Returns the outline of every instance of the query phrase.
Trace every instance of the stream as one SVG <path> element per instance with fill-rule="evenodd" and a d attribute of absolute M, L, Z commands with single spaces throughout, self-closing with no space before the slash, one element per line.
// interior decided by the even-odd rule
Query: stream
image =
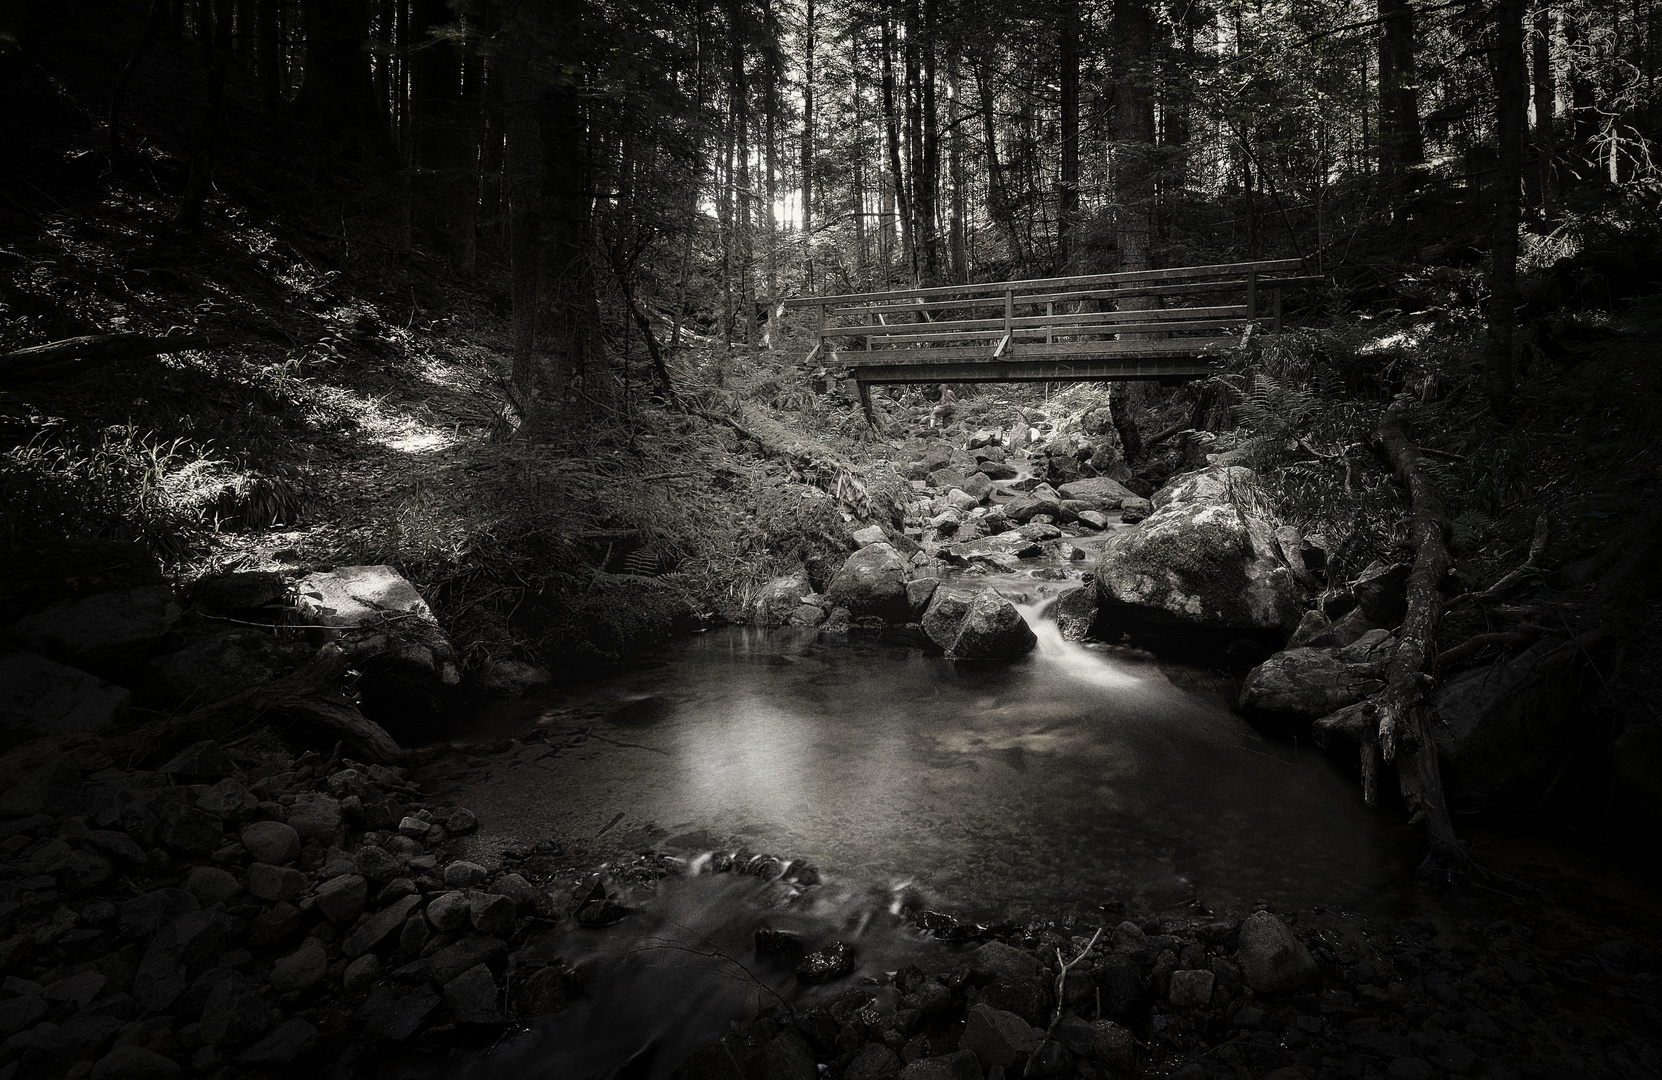
<path fill-rule="evenodd" d="M 811 949 L 838 939 L 856 944 L 860 972 L 881 974 L 909 963 L 940 972 L 960 963 L 963 948 L 921 935 L 905 915 L 924 907 L 979 921 L 1020 921 L 1043 916 L 1086 927 L 1172 916 L 1243 915 L 1259 902 L 1284 910 L 1328 907 L 1386 919 L 1415 907 L 1411 868 L 1418 837 L 1358 799 L 1355 780 L 1320 751 L 1266 738 L 1228 708 L 1236 684 L 1213 672 L 1167 664 L 1133 650 L 1063 641 L 1051 614 L 1056 595 L 1077 583 L 1078 566 L 1047 558 L 1011 574 L 965 572 L 942 584 L 996 588 L 1016 603 L 1039 637 L 1035 652 L 1018 662 L 964 663 L 876 637 L 824 638 L 815 630 L 725 627 L 669 644 L 629 672 L 573 689 L 489 708 L 466 725 L 476 739 L 518 738 L 524 746 L 453 786 L 454 800 L 477 811 L 482 831 L 464 842 L 463 858 L 557 842 L 577 873 L 584 858 L 672 852 L 681 870 L 626 899 L 635 913 L 612 928 L 582 928 L 568 919 L 520 952 L 515 963 L 555 958 L 585 973 L 586 993 L 562 1013 L 508 1035 L 467 1075 L 658 1076 L 771 1003 L 830 1001 L 851 984 L 807 985 L 751 945 L 758 926 L 786 927 Z M 766 853 L 812 863 L 821 882 L 809 890 L 711 870 L 711 853 Z"/>

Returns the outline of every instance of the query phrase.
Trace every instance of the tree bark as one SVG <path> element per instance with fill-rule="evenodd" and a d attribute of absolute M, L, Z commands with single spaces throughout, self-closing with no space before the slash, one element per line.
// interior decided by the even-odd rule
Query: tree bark
<path fill-rule="evenodd" d="M 517 61 L 511 66 L 505 91 L 504 182 L 506 201 L 511 306 L 510 355 L 515 388 L 533 397 L 538 390 L 539 378 L 536 354 L 542 267 L 541 207 L 542 175 L 542 151 L 537 119 L 538 89 L 522 62 Z M 524 417 L 527 405 L 518 403 Z"/>
<path fill-rule="evenodd" d="M 812 295 L 816 289 L 812 241 L 813 222 L 815 89 L 814 53 L 815 49 L 815 0 L 805 0 L 804 33 L 804 75 L 802 85 L 803 111 L 799 177 L 803 280 L 803 291 Z"/>
<path fill-rule="evenodd" d="M 112 92 L 107 121 L 109 149 L 112 164 L 118 163 L 122 155 L 120 132 L 120 117 L 126 92 L 137 69 L 158 34 L 164 19 L 166 0 L 152 0 L 140 39 L 118 77 Z"/>
<path fill-rule="evenodd" d="M 882 106 L 888 165 L 891 182 L 889 190 L 897 202 L 902 229 L 900 239 L 903 257 L 907 267 L 915 272 L 914 246 L 916 238 L 912 227 L 911 204 L 902 167 L 901 138 L 893 57 L 896 45 L 894 25 L 889 12 L 885 7 L 881 30 Z"/>
<path fill-rule="evenodd" d="M 1427 674 L 1435 653 L 1435 632 L 1443 610 L 1440 589 L 1451 563 L 1443 539 L 1449 522 L 1442 498 L 1422 465 L 1419 451 L 1407 434 L 1401 402 L 1388 409 L 1375 436 L 1410 499 L 1410 533 L 1416 554 L 1407 586 L 1407 613 L 1398 634 L 1400 644 L 1386 668 L 1386 686 L 1377 699 L 1377 742 L 1383 762 L 1396 764 L 1400 791 L 1413 819 L 1426 828 L 1431 846 L 1421 870 L 1447 877 L 1463 856 L 1448 813 L 1440 777 L 1438 759 L 1427 707 Z"/>
<path fill-rule="evenodd" d="M 473 89 L 479 80 L 467 78 L 467 58 L 455 42 L 437 32 L 455 17 L 445 0 L 414 0 L 411 32 L 422 40 L 413 53 L 412 90 L 412 173 L 414 178 L 411 213 L 413 231 L 433 244 L 457 273 L 472 275 L 477 262 L 477 148 L 474 113 L 479 98 Z"/>
<path fill-rule="evenodd" d="M 1551 220 L 1556 200 L 1554 163 L 1555 151 L 1554 120 L 1556 89 L 1552 68 L 1551 35 L 1551 11 L 1545 3 L 1538 1 L 1534 17 L 1533 36 L 1533 96 L 1536 115 L 1535 140 L 1538 163 L 1539 204 L 1542 217 Z"/>
<path fill-rule="evenodd" d="M 1495 65 L 1497 165 L 1492 223 L 1490 291 L 1483 386 L 1493 410 L 1503 414 L 1515 393 L 1512 351 L 1518 301 L 1517 265 L 1522 169 L 1522 146 L 1525 134 L 1526 69 L 1523 44 L 1524 0 L 1500 0 L 1497 12 L 1499 21 Z"/>
<path fill-rule="evenodd" d="M 1078 0 L 1064 0 L 1061 7 L 1058 49 L 1060 104 L 1060 159 L 1057 189 L 1058 197 L 1058 216 L 1057 229 L 1059 264 L 1064 265 L 1072 258 L 1080 202 L 1079 43 L 1079 17 Z"/>
<path fill-rule="evenodd" d="M 197 31 L 206 90 L 202 117 L 192 155 L 183 199 L 171 222 L 177 228 L 192 230 L 200 227 L 203 208 L 212 183 L 212 167 L 222 114 L 226 73 L 232 50 L 230 0 L 197 0 Z"/>
<path fill-rule="evenodd" d="M 1378 15 L 1382 25 L 1379 59 L 1379 178 L 1382 191 L 1397 223 L 1405 223 L 1408 205 L 1417 184 L 1417 168 L 1424 160 L 1423 138 L 1419 114 L 1419 97 L 1413 12 L 1408 0 L 1378 0 Z"/>

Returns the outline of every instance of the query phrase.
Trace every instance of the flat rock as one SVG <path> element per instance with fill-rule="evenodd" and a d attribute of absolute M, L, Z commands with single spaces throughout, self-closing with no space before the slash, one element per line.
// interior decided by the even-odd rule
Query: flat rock
<path fill-rule="evenodd" d="M 1210 1002 L 1216 977 L 1210 970 L 1180 970 L 1172 973 L 1170 980 L 1168 999 L 1172 1005 L 1180 1007 L 1205 1008 Z"/>
<path fill-rule="evenodd" d="M 481 936 L 468 936 L 433 954 L 428 961 L 429 973 L 436 983 L 443 985 L 477 964 L 493 964 L 507 955 L 507 943 L 501 939 Z"/>
<path fill-rule="evenodd" d="M 122 721 L 131 701 L 130 691 L 95 676 L 31 653 L 11 653 L 0 656 L 0 728 L 14 733 L 43 735 L 70 732 L 98 732 Z"/>
<path fill-rule="evenodd" d="M 237 1055 L 236 1060 L 238 1065 L 259 1069 L 272 1069 L 294 1062 L 310 1053 L 316 1046 L 320 1037 L 318 1029 L 303 1017 L 291 1017 L 283 1022 L 252 1046 Z"/>
<path fill-rule="evenodd" d="M 420 896 L 406 896 L 372 915 L 348 935 L 342 944 L 342 953 L 350 959 L 367 952 L 376 951 L 393 937 L 411 913 L 421 906 Z"/>
<path fill-rule="evenodd" d="M 1105 476 L 1074 480 L 1063 484 L 1057 490 L 1064 499 L 1090 502 L 1097 511 L 1118 509 L 1126 498 L 1139 498 L 1136 494 L 1117 481 Z"/>

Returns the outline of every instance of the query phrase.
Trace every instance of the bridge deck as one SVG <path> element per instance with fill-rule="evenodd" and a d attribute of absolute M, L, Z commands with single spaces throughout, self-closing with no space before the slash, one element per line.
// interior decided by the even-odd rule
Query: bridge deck
<path fill-rule="evenodd" d="M 847 368 L 871 417 L 869 385 L 927 382 L 1068 381 L 1195 378 L 1211 374 L 1210 358 L 1234 343 L 1246 326 L 1268 315 L 1269 331 L 1282 329 L 1282 290 L 1321 283 L 1321 277 L 1298 276 L 1303 260 L 1291 259 L 1111 274 L 999 282 L 790 299 L 785 308 L 816 308 L 815 346 L 807 361 L 824 356 L 828 365 Z M 860 347 L 839 353 L 837 342 L 851 343 Z M 1259 310 L 1267 292 L 1270 312 Z M 850 319 L 860 320 L 854 325 L 832 325 Z"/>

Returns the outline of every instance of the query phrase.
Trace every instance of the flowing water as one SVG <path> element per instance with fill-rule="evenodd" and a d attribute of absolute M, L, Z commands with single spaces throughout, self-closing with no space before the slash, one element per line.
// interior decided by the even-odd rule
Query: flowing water
<path fill-rule="evenodd" d="M 1133 917 L 1242 915 L 1260 900 L 1280 910 L 1336 909 L 1378 918 L 1426 912 L 1410 881 L 1420 838 L 1392 815 L 1363 807 L 1352 773 L 1314 748 L 1266 738 L 1228 708 L 1235 684 L 1215 673 L 1161 663 L 1143 653 L 1063 641 L 1048 611 L 1079 565 L 1050 561 L 1015 574 L 965 574 L 953 585 L 996 588 L 1016 602 L 1038 635 L 1038 649 L 1017 663 L 957 663 L 912 645 L 859 636 L 835 641 L 812 631 L 727 627 L 667 645 L 631 672 L 541 698 L 500 706 L 468 721 L 470 736 L 519 735 L 525 745 L 447 793 L 477 811 L 482 828 L 463 855 L 561 842 L 570 875 L 608 853 L 679 852 L 682 871 L 621 897 L 635 912 L 608 929 L 583 928 L 567 918 L 513 957 L 515 971 L 553 958 L 584 973 L 586 991 L 564 1011 L 508 1033 L 488 1053 L 441 1073 L 474 1077 L 665 1078 L 680 1061 L 771 1004 L 826 1001 L 860 982 L 845 978 L 822 988 L 797 982 L 789 965 L 756 953 L 751 935 L 762 925 L 793 931 L 809 950 L 835 940 L 855 944 L 861 974 L 880 974 L 910 963 L 941 971 L 962 963 L 964 948 L 922 935 L 905 915 L 923 906 L 985 921 L 1059 918 L 1077 935 Z M 710 871 L 710 852 L 762 852 L 813 863 L 823 882 L 813 889 Z M 429 1062 L 404 1075 L 433 1076 Z"/>

